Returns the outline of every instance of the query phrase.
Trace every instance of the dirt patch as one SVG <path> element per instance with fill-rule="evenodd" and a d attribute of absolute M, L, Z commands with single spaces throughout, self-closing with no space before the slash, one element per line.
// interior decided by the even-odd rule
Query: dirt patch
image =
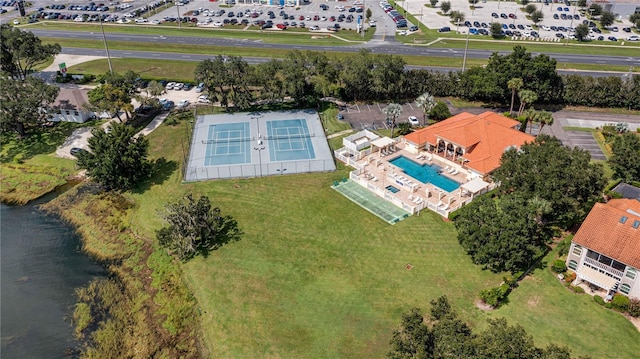
<path fill-rule="evenodd" d="M 537 307 L 540 302 L 541 298 L 540 296 L 532 296 L 532 297 L 528 299 L 527 304 L 529 308 L 533 308 Z"/>
<path fill-rule="evenodd" d="M 495 309 L 491 306 L 485 303 L 481 300 L 476 300 L 475 304 L 480 310 L 487 311 L 491 311 Z"/>

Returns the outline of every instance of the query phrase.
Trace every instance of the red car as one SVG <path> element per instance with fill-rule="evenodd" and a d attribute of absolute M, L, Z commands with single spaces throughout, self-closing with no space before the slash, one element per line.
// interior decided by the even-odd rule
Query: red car
<path fill-rule="evenodd" d="M 335 22 L 336 20 L 335 16 L 332 16 L 328 19 L 332 22 Z"/>
<path fill-rule="evenodd" d="M 301 16 L 300 14 L 299 19 L 301 21 L 305 20 L 305 18 L 302 14 Z"/>
<path fill-rule="evenodd" d="M 507 16 L 512 19 L 516 19 L 517 17 L 515 14 L 511 13 Z"/>
<path fill-rule="evenodd" d="M 314 15 L 313 20 L 315 21 L 319 21 L 320 18 L 319 15 Z"/>
<path fill-rule="evenodd" d="M 284 24 L 280 23 L 276 25 L 277 28 L 282 30 L 286 30 L 287 27 Z"/>

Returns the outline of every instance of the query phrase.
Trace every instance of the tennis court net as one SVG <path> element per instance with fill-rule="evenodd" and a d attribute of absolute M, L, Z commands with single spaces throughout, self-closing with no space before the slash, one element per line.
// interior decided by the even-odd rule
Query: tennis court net
<path fill-rule="evenodd" d="M 313 134 L 302 134 L 282 135 L 266 136 L 265 139 L 270 140 L 290 139 L 294 139 L 305 138 L 315 137 L 315 133 L 311 133 Z"/>
<path fill-rule="evenodd" d="M 255 137 L 241 137 L 237 138 L 226 138 L 214 139 L 202 140 L 203 144 L 222 143 L 244 142 L 255 141 Z"/>

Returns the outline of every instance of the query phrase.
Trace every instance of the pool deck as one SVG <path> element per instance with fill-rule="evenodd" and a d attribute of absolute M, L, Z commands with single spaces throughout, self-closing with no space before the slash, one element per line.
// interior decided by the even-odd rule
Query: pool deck
<path fill-rule="evenodd" d="M 350 178 L 382 197 L 392 202 L 413 214 L 417 213 L 423 209 L 429 209 L 445 217 L 451 212 L 459 208 L 464 204 L 471 202 L 472 196 L 464 192 L 462 188 L 457 189 L 450 193 L 439 188 L 430 183 L 425 184 L 409 176 L 400 169 L 388 162 L 402 155 L 420 164 L 436 164 L 442 168 L 453 167 L 457 169 L 458 173 L 454 175 L 443 170 L 442 175 L 452 179 L 462 184 L 471 180 L 470 172 L 453 162 L 431 153 L 427 154 L 423 152 L 423 156 L 417 158 L 417 154 L 407 151 L 403 143 L 394 144 L 395 151 L 385 156 L 380 152 L 375 152 L 364 157 L 356 162 L 356 170 L 351 172 Z M 401 190 L 395 194 L 386 189 L 389 184 Z"/>

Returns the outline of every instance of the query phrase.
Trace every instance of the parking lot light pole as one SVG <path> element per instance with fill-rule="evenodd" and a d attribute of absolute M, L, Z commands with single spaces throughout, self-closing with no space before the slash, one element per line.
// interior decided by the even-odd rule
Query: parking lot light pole
<path fill-rule="evenodd" d="M 466 66 L 467 53 L 469 44 L 469 28 L 467 31 L 467 35 L 466 40 L 464 54 L 463 59 L 462 72 L 464 73 Z"/>
<path fill-rule="evenodd" d="M 179 8 L 178 2 L 176 2 L 176 8 L 177 12 L 178 22 L 179 29 L 181 29 L 181 18 Z"/>

